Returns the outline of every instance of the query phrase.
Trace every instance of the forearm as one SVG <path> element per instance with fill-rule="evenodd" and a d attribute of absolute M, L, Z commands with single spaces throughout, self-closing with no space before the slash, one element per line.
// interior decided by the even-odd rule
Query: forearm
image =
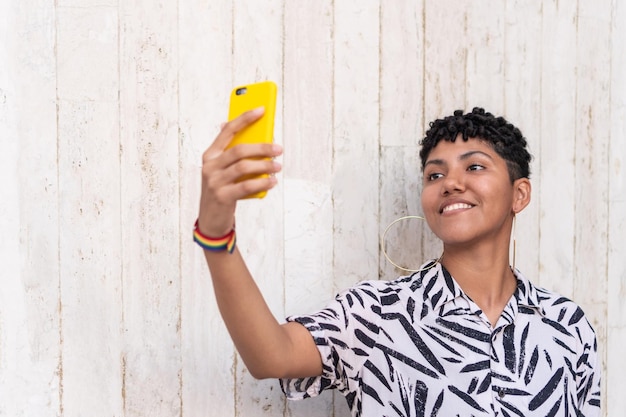
<path fill-rule="evenodd" d="M 235 249 L 234 253 L 205 251 L 205 255 L 212 279 L 216 298 L 220 312 L 237 350 L 252 375 L 258 378 L 277 377 L 282 377 L 292 343 L 289 335 L 272 314 L 255 282 L 247 268 L 239 251 Z"/>

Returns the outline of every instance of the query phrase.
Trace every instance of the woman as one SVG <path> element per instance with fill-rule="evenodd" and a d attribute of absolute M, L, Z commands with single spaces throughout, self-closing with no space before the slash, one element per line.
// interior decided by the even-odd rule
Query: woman
<path fill-rule="evenodd" d="M 521 132 L 505 120 L 477 108 L 469 114 L 457 110 L 454 115 L 434 121 L 421 144 L 420 156 L 423 175 L 422 208 L 429 227 L 443 242 L 443 255 L 425 264 L 418 273 L 392 281 L 371 281 L 360 283 L 337 296 L 330 306 L 314 314 L 289 318 L 286 324 L 279 324 L 271 314 L 236 248 L 231 252 L 219 242 L 234 241 L 234 216 L 236 201 L 252 193 L 272 188 L 276 183 L 275 177 L 236 182 L 244 174 L 280 172 L 280 165 L 271 159 L 281 154 L 280 146 L 264 144 L 241 146 L 224 151 L 234 134 L 262 116 L 261 108 L 227 123 L 204 155 L 201 206 L 195 234 L 204 245 L 220 311 L 237 348 L 252 375 L 258 378 L 279 377 L 284 391 L 291 400 L 315 396 L 325 389 L 336 388 L 343 393 L 354 416 L 472 416 L 579 416 L 595 416 L 600 414 L 600 379 L 595 334 L 580 308 L 568 299 L 532 285 L 509 261 L 509 245 L 514 217 L 530 203 L 529 154 Z M 248 159 L 262 155 L 269 160 Z"/>

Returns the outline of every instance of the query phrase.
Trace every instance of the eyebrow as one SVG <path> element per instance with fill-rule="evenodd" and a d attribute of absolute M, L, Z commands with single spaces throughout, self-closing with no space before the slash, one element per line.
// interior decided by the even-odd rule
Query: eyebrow
<path fill-rule="evenodd" d="M 477 150 L 473 150 L 475 151 L 469 151 L 459 156 L 458 160 L 465 160 L 477 154 L 481 155 L 493 160 L 492 156 L 484 152 Z M 429 160 L 424 164 L 424 168 L 428 166 L 429 165 L 434 165 L 441 166 L 446 165 L 446 162 L 442 159 L 431 159 L 433 160 Z"/>

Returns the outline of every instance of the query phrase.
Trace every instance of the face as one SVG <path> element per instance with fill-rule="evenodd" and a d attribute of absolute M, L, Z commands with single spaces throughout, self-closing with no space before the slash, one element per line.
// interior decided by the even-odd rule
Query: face
<path fill-rule="evenodd" d="M 530 183 L 526 177 L 511 183 L 505 160 L 496 153 L 488 143 L 474 138 L 464 141 L 459 137 L 455 142 L 441 141 L 432 150 L 424 166 L 421 201 L 425 217 L 432 231 L 447 245 L 469 245 L 489 239 L 508 246 L 513 215 L 523 209 L 530 200 Z"/>

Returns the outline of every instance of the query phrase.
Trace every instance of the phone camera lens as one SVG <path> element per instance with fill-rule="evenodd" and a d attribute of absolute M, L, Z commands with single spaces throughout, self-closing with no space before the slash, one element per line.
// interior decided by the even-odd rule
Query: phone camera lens
<path fill-rule="evenodd" d="M 236 95 L 241 95 L 246 93 L 247 91 L 247 89 L 245 88 L 238 88 L 236 91 Z"/>

